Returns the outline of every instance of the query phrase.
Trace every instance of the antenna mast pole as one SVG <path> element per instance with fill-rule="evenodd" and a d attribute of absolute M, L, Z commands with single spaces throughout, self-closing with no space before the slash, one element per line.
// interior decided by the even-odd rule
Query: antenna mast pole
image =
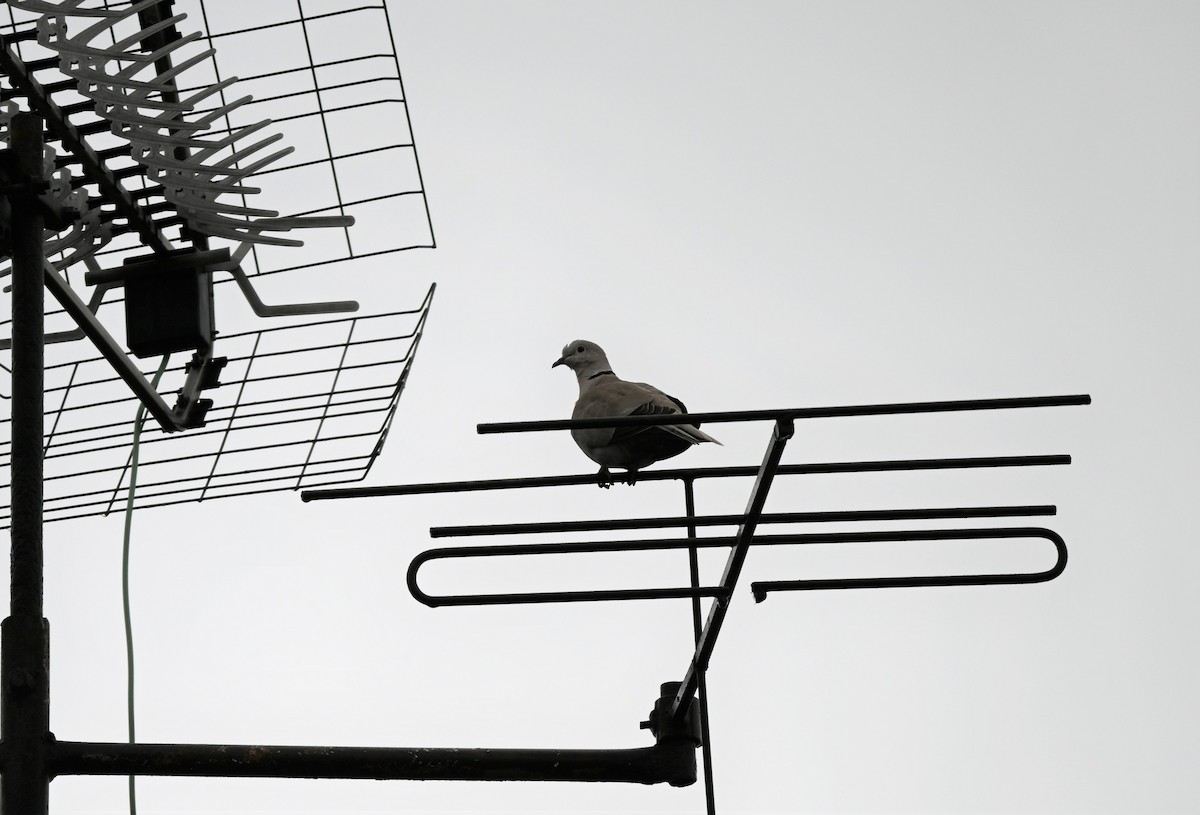
<path fill-rule="evenodd" d="M 33 113 L 15 114 L 10 125 L 11 176 L 8 194 L 11 209 L 13 273 L 12 288 L 12 379 L 11 554 L 10 615 L 0 626 L 0 731 L 3 747 L 3 775 L 0 784 L 0 805 L 5 813 L 48 814 L 49 770 L 49 660 L 48 627 L 43 608 L 43 475 L 44 291 L 43 217 L 37 197 L 44 191 L 42 119 Z"/>

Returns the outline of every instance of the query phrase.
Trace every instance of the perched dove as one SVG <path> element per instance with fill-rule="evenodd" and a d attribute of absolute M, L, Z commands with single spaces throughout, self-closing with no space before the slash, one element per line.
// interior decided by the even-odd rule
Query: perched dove
<path fill-rule="evenodd" d="M 564 347 L 562 355 L 552 366 L 565 365 L 576 373 L 580 394 L 572 414 L 573 419 L 616 417 L 687 412 L 682 402 L 647 384 L 624 381 L 615 375 L 602 348 L 590 341 L 577 340 Z M 580 429 L 572 430 L 572 436 L 585 454 L 600 465 L 600 487 L 608 488 L 613 482 L 608 467 L 619 467 L 628 470 L 626 483 L 634 484 L 637 469 L 679 454 L 701 442 L 719 442 L 693 425 L 680 424 L 639 427 Z"/>

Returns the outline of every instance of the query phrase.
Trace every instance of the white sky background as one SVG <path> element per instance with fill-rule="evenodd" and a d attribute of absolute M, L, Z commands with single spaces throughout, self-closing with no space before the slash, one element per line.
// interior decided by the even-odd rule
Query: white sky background
<path fill-rule="evenodd" d="M 1070 452 L 1071 467 L 984 472 L 794 477 L 778 484 L 768 511 L 1053 503 L 1072 558 L 1060 580 L 1036 586 L 781 594 L 754 605 L 750 580 L 1047 567 L 1045 545 L 752 551 L 709 674 L 718 810 L 724 813 L 1195 812 L 1196 707 L 1194 492 L 1197 319 L 1200 201 L 1200 10 L 1192 3 L 480 3 L 395 2 L 393 22 L 439 248 L 381 257 L 330 282 L 330 297 L 357 297 L 377 310 L 414 306 L 430 279 L 440 286 L 415 368 L 372 485 L 594 471 L 566 434 L 476 436 L 476 422 L 566 417 L 576 394 L 571 375 L 549 366 L 569 339 L 601 342 L 619 375 L 660 385 L 696 411 L 1091 392 L 1092 407 L 800 423 L 785 462 Z M 678 484 L 308 503 L 289 493 L 140 512 L 135 519 L 133 570 L 140 741 L 491 747 L 633 747 L 651 743 L 639 728 L 663 682 L 681 679 L 692 647 L 686 601 L 428 610 L 407 595 L 404 572 L 434 525 L 679 514 Z M 142 812 L 703 812 L 703 786 L 142 779 Z M 61 739 L 121 740 L 125 737 L 119 517 L 50 524 L 47 530 L 47 613 L 52 625 L 52 728 Z M 684 556 L 633 555 L 427 574 L 428 591 L 679 585 L 687 579 Z M 771 430 L 767 424 L 709 428 L 721 441 L 671 463 L 698 466 L 758 464 Z M 125 780 L 60 778 L 51 786 L 55 813 L 121 811 Z M 700 512 L 740 511 L 750 481 L 699 486 Z M 718 578 L 724 553 L 705 560 L 707 580 Z"/>

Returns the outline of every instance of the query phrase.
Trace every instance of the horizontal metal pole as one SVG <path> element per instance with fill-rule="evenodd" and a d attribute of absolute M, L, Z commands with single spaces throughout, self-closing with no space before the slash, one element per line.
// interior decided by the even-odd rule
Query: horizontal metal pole
<path fill-rule="evenodd" d="M 1091 395 L 1056 396 L 898 403 L 864 405 L 700 413 L 664 414 L 571 420 L 553 420 L 478 424 L 477 433 L 484 434 L 617 427 L 653 426 L 684 423 L 691 424 L 803 419 L 987 410 L 1084 405 L 1091 404 Z"/>
<path fill-rule="evenodd" d="M 466 595 L 431 595 L 420 589 L 416 581 L 415 572 L 410 572 L 409 586 L 410 594 L 419 602 L 429 607 L 535 604 L 695 598 L 710 597 L 725 598 L 729 596 L 729 591 L 720 587 L 668 587 L 641 589 L 586 590 L 572 591 L 470 594 Z"/>
<path fill-rule="evenodd" d="M 816 463 L 780 465 L 776 475 L 805 475 L 847 473 L 909 471 L 1067 465 L 1071 463 L 1071 456 L 1063 454 L 1047 455 L 973 457 Z M 415 484 L 304 490 L 300 493 L 303 501 L 396 496 L 563 486 L 593 485 L 599 483 L 598 474 L 545 476 Z M 637 482 L 755 476 L 758 472 L 758 466 L 742 466 L 641 471 L 637 473 Z"/>
<path fill-rule="evenodd" d="M 619 782 L 684 786 L 696 782 L 696 744 L 687 738 L 668 738 L 651 747 L 624 749 L 559 749 L 415 748 L 143 744 L 55 741 L 51 746 L 51 768 L 54 775 L 116 775 L 437 780 Z"/>
<path fill-rule="evenodd" d="M 782 581 L 759 581 L 751 584 L 752 591 L 757 602 L 762 602 L 770 592 L 879 588 L 1003 585 L 1039 583 L 1055 579 L 1065 570 L 1068 554 L 1064 539 L 1050 529 L 1032 527 L 1010 528 L 906 531 L 901 532 L 853 533 L 823 536 L 829 540 L 819 540 L 820 536 L 813 536 L 813 543 L 879 542 L 1031 538 L 1036 537 L 1050 541 L 1056 549 L 1056 562 L 1047 570 L 1035 572 L 984 574 L 912 576 L 865 578 L 817 579 Z"/>
<path fill-rule="evenodd" d="M 126 262 L 121 266 L 85 272 L 84 280 L 87 285 L 116 284 L 124 284 L 130 280 L 185 271 L 199 270 L 214 265 L 228 262 L 230 257 L 229 249 L 224 247 L 216 250 L 195 251 L 138 258 Z"/>
<path fill-rule="evenodd" d="M 727 598 L 730 592 L 720 587 L 668 587 L 639 589 L 472 594 L 468 595 L 429 595 L 418 586 L 418 572 L 423 565 L 432 560 L 458 560 L 484 557 L 597 552 L 638 551 L 683 548 L 697 545 L 697 541 L 685 538 L 671 541 L 655 540 L 554 543 L 456 547 L 426 550 L 413 557 L 407 573 L 407 584 L 414 599 L 429 607 L 639 600 L 712 597 Z M 733 539 L 712 539 L 713 543 L 701 542 L 700 546 L 728 545 Z"/>
<path fill-rule="evenodd" d="M 642 589 L 627 589 L 473 594 L 461 595 L 431 595 L 422 590 L 418 583 L 418 572 L 423 565 L 431 560 L 466 559 L 481 557 L 616 551 L 627 551 L 678 548 L 661 546 L 659 541 L 610 541 L 594 543 L 547 544 L 442 548 L 423 551 L 411 560 L 407 574 L 407 584 L 411 595 L 419 602 L 430 607 L 614 601 L 712 597 L 727 598 L 730 592 L 720 587 L 666 587 Z M 682 545 L 687 546 L 691 541 L 684 539 Z"/>
<path fill-rule="evenodd" d="M 702 549 L 724 548 L 735 545 L 737 536 L 649 538 L 621 540 L 555 542 L 454 547 L 426 550 L 413 559 L 422 563 L 432 560 L 469 559 L 480 557 L 521 556 L 549 554 L 600 553 L 679 550 L 694 547 Z M 946 539 L 953 537 L 945 533 L 960 532 L 964 530 L 939 529 L 915 531 L 879 531 L 759 534 L 754 535 L 751 546 L 770 546 L 923 540 L 919 536 L 928 532 Z M 1020 527 L 996 527 L 988 529 L 999 533 Z M 1007 535 L 996 534 L 991 537 L 1012 537 Z"/>
<path fill-rule="evenodd" d="M 736 525 L 743 522 L 746 516 L 735 514 L 719 515 L 548 522 L 432 527 L 429 534 L 432 538 L 595 531 L 632 530 L 700 526 Z M 765 513 L 759 516 L 759 524 L 851 522 L 1044 516 L 1057 514 L 1054 505 L 999 506 L 830 511 L 778 513 Z"/>

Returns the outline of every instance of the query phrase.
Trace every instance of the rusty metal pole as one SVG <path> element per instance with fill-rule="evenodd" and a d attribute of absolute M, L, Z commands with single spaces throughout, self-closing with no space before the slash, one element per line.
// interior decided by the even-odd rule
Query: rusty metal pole
<path fill-rule="evenodd" d="M 12 297 L 12 496 L 10 616 L 0 625 L 0 734 L 3 740 L 3 776 L 0 782 L 0 810 L 11 815 L 44 815 L 48 812 L 49 690 L 48 624 L 43 611 L 43 471 L 44 289 L 43 218 L 36 199 L 42 191 L 42 119 L 32 113 L 14 115 L 10 125 L 10 146 L 14 160 L 14 184 L 27 187 L 10 194 L 13 266 Z"/>

